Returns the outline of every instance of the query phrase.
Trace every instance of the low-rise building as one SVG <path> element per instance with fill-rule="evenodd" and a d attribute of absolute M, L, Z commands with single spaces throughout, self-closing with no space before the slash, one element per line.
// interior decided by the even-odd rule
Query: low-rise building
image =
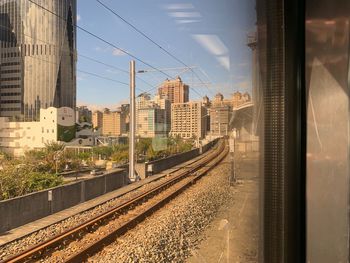
<path fill-rule="evenodd" d="M 73 109 L 66 107 L 58 108 L 50 107 L 49 109 L 40 109 L 40 120 L 35 122 L 22 122 L 10 121 L 10 119 L 6 117 L 0 117 L 0 149 L 5 152 L 13 156 L 22 156 L 25 152 L 30 150 L 44 148 L 46 143 L 55 142 L 63 142 L 72 145 L 76 144 L 79 145 L 92 145 L 93 141 L 89 138 L 83 139 L 76 137 L 75 113 Z"/>
<path fill-rule="evenodd" d="M 188 102 L 186 103 L 175 103 L 171 105 L 171 130 L 170 134 L 175 137 L 178 136 L 185 139 L 195 138 L 197 139 L 204 138 L 206 134 L 207 120 L 206 115 L 207 117 L 207 112 L 206 108 L 202 104 L 202 102 Z"/>

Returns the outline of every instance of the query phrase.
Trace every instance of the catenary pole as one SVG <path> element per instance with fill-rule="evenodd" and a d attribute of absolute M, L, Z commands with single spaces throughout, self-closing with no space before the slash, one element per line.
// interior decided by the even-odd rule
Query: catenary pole
<path fill-rule="evenodd" d="M 136 180 L 135 169 L 135 130 L 136 124 L 135 126 L 136 121 L 135 108 L 135 61 L 133 60 L 131 61 L 130 62 L 130 125 L 129 129 L 130 133 L 129 140 L 129 178 L 132 182 Z"/>

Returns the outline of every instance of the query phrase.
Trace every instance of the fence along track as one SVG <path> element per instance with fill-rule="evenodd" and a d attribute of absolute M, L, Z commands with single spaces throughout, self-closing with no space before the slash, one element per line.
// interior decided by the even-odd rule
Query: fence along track
<path fill-rule="evenodd" d="M 65 262 L 80 262 L 98 251 L 104 246 L 114 241 L 119 236 L 126 232 L 129 229 L 135 226 L 144 219 L 186 188 L 191 185 L 224 158 L 227 153 L 226 145 L 224 141 L 220 141 L 217 147 L 211 151 L 208 155 L 191 164 L 191 167 L 187 167 L 175 171 L 169 179 L 163 183 L 138 195 L 130 200 L 124 202 L 110 210 L 99 215 L 81 224 L 45 241 L 2 261 L 2 263 L 13 262 L 26 262 L 41 258 L 42 256 L 51 254 L 53 248 L 64 245 L 80 238 L 82 233 L 88 233 L 94 230 L 97 226 L 106 224 L 106 222 L 113 220 L 115 215 L 120 215 L 130 207 L 134 207 L 142 203 L 151 198 L 190 175 L 193 175 L 193 178 L 180 187 L 179 187 L 142 212 L 131 217 L 128 221 L 101 238 L 96 242 L 79 251 L 79 252 L 68 258 Z"/>

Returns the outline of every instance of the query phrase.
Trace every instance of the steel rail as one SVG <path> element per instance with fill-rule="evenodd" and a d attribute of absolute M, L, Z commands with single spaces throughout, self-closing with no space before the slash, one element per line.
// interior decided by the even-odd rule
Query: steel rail
<path fill-rule="evenodd" d="M 219 156 L 218 156 L 212 160 L 212 164 L 203 168 L 202 167 L 203 171 L 198 171 L 196 175 L 190 180 L 183 185 L 177 188 L 171 192 L 161 199 L 156 202 L 146 209 L 132 217 L 129 220 L 118 227 L 111 232 L 100 238 L 95 242 L 87 246 L 79 251 L 75 254 L 68 257 L 69 258 L 63 261 L 66 263 L 79 263 L 84 261 L 94 254 L 98 252 L 105 246 L 111 243 L 116 240 L 118 236 L 122 235 L 134 227 L 141 222 L 147 217 L 156 211 L 168 202 L 187 188 L 192 185 L 205 174 L 211 169 L 217 165 L 228 153 L 228 149 L 223 150 L 225 151 L 219 152 Z"/>
<path fill-rule="evenodd" d="M 199 169 L 212 160 L 222 151 L 226 144 L 221 141 L 218 146 L 207 155 L 196 162 L 192 163 L 195 166 L 187 167 L 185 166 L 182 170 L 175 170 L 174 174 L 179 173 L 178 175 L 173 175 L 170 179 L 159 185 L 158 185 L 151 189 L 144 192 L 129 200 L 125 201 L 106 212 L 96 216 L 77 226 L 75 226 L 55 236 L 33 246 L 15 255 L 5 259 L 0 263 L 26 262 L 41 256 L 42 255 L 52 248 L 56 247 L 60 244 L 64 243 L 64 241 L 70 240 L 78 236 L 83 232 L 87 232 L 97 225 L 101 225 L 101 222 L 105 222 L 108 220 L 112 220 L 114 215 L 119 214 L 130 207 L 147 198 L 150 198 L 161 191 L 163 189 L 169 187 L 183 178 Z"/>

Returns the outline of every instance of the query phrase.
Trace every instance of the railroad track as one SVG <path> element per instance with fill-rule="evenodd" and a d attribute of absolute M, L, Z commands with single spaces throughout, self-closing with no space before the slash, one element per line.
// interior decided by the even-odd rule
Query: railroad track
<path fill-rule="evenodd" d="M 33 262 L 41 259 L 45 259 L 51 262 L 82 262 L 105 246 L 117 239 L 117 237 L 125 233 L 177 195 L 197 181 L 201 177 L 218 164 L 227 154 L 228 150 L 225 141 L 221 140 L 218 144 L 216 148 L 202 158 L 197 161 L 192 163 L 190 167 L 186 167 L 175 171 L 169 179 L 162 183 L 144 192 L 138 194 L 130 200 L 127 200 L 112 209 L 62 233 L 6 259 L 1 262 Z M 47 258 L 54 257 L 53 261 Z"/>

